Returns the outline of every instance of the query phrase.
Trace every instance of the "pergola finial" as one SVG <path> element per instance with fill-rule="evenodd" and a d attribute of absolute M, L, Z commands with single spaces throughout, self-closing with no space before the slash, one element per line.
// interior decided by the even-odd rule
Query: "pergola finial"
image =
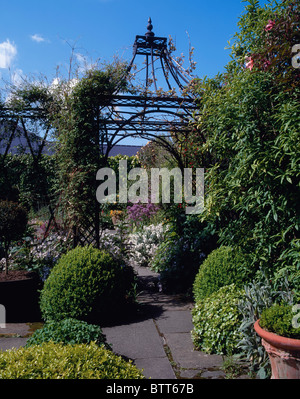
<path fill-rule="evenodd" d="M 147 31 L 145 35 L 147 37 L 152 37 L 156 35 L 152 32 L 153 27 L 151 18 L 150 16 L 148 20 Z"/>

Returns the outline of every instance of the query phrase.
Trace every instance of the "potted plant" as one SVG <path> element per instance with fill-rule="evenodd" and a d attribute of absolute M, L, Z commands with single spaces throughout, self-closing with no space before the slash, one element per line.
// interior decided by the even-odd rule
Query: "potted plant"
<path fill-rule="evenodd" d="M 0 304 L 5 307 L 6 315 L 6 322 L 37 321 L 29 319 L 37 317 L 38 304 L 37 297 L 38 279 L 35 273 L 31 273 L 25 270 L 9 270 L 9 250 L 12 242 L 21 239 L 26 230 L 27 224 L 27 213 L 25 209 L 16 202 L 5 200 L 0 200 L 0 241 L 2 244 L 5 261 L 4 271 L 0 271 Z"/>
<path fill-rule="evenodd" d="M 276 304 L 271 307 L 264 310 L 261 315 L 260 319 L 255 322 L 254 327 L 255 330 L 262 340 L 262 344 L 268 354 L 270 360 L 272 373 L 271 379 L 300 379 L 300 326 L 297 321 L 297 315 L 292 311 L 298 308 L 287 304 Z"/>

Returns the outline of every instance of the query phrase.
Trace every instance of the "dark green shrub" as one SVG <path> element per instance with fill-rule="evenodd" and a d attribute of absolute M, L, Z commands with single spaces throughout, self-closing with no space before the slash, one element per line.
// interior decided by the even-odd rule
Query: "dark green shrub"
<path fill-rule="evenodd" d="M 93 341 L 100 345 L 106 345 L 106 339 L 102 332 L 100 326 L 90 324 L 86 322 L 70 318 L 59 321 L 49 321 L 40 329 L 36 330 L 26 343 L 26 347 L 35 345 L 39 345 L 45 342 L 53 341 L 54 343 L 73 344 L 71 345 L 85 343 L 87 344 Z"/>
<path fill-rule="evenodd" d="M 205 298 L 223 286 L 233 284 L 233 283 L 237 286 L 241 286 L 250 279 L 252 273 L 247 266 L 249 257 L 245 255 L 240 251 L 227 246 L 223 246 L 211 252 L 202 264 L 194 281 L 193 290 L 195 301 Z"/>
<path fill-rule="evenodd" d="M 275 304 L 269 308 L 263 310 L 259 322 L 260 326 L 268 331 L 279 335 L 288 338 L 300 339 L 300 327 L 295 328 L 293 324 L 293 320 L 295 317 L 295 313 L 293 313 L 293 306 L 285 304 Z"/>
<path fill-rule="evenodd" d="M 107 349 L 100 347 L 93 342 L 89 344 L 66 345 L 50 342 L 25 348 L 14 349 L 0 352 L 0 379 L 104 379 L 144 379 L 142 372 L 135 367 L 131 362 L 127 362 Z"/>
<path fill-rule="evenodd" d="M 233 284 L 231 285 L 222 287 L 220 290 L 212 294 L 208 297 L 198 301 L 192 311 L 192 319 L 194 326 L 192 333 L 192 338 L 196 349 L 211 353 L 229 355 L 233 354 L 237 352 L 237 344 L 240 338 L 239 326 L 243 315 L 239 312 L 238 305 L 244 294 L 243 290 L 238 288 Z"/>
<path fill-rule="evenodd" d="M 17 203 L 10 201 L 0 201 L 0 242 L 3 242 L 4 246 L 5 255 L 6 261 L 6 274 L 8 271 L 8 261 L 9 247 L 12 241 L 19 240 L 25 232 L 27 224 L 27 213 L 25 209 Z"/>
<path fill-rule="evenodd" d="M 121 266 L 106 252 L 89 246 L 87 247 L 78 247 L 63 255 L 51 271 L 47 279 L 41 292 L 40 306 L 42 314 L 45 320 L 59 320 L 67 318 L 74 318 L 86 321 L 98 320 L 114 313 L 118 311 L 125 302 L 134 280 L 134 274 L 131 268 L 125 266 Z"/>
<path fill-rule="evenodd" d="M 195 277 L 199 269 L 199 265 L 212 250 L 216 248 L 216 236 L 206 224 L 201 222 L 197 216 L 181 214 L 172 207 L 169 213 L 170 220 L 165 233 L 165 237 L 163 241 L 159 246 L 151 263 L 151 268 L 155 271 L 160 273 L 160 280 L 165 292 L 174 293 L 183 293 L 192 296 L 192 290 Z"/>

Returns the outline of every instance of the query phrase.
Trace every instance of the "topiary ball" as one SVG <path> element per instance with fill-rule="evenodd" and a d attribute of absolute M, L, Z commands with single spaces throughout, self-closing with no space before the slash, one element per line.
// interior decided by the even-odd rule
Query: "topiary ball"
<path fill-rule="evenodd" d="M 40 303 L 41 312 L 44 320 L 61 320 L 67 318 L 73 318 L 85 321 L 97 321 L 103 317 L 107 317 L 110 313 L 115 312 L 126 302 L 126 297 L 129 289 L 133 282 L 134 277 L 134 273 L 129 271 L 127 267 L 119 265 L 110 254 L 105 251 L 88 246 L 89 247 L 78 247 L 63 255 L 51 271 L 47 279 L 41 292 Z"/>
<path fill-rule="evenodd" d="M 238 287 L 243 286 L 243 284 L 250 280 L 250 278 L 253 274 L 253 271 L 249 268 L 250 260 L 249 256 L 244 254 L 239 250 L 226 246 L 222 246 L 211 252 L 201 266 L 196 276 L 193 286 L 193 292 L 195 301 L 205 298 L 216 291 L 220 288 L 226 285 L 234 284 Z"/>

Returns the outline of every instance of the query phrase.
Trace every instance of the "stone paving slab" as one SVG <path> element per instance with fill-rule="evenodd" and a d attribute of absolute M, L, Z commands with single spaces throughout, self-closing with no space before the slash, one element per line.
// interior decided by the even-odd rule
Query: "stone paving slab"
<path fill-rule="evenodd" d="M 217 367 L 221 367 L 223 363 L 223 358 L 219 355 L 209 355 L 205 353 L 200 351 L 194 350 L 193 344 L 190 333 L 168 333 L 163 335 L 166 339 L 166 343 L 170 349 L 173 359 L 180 368 L 191 369 L 199 370 L 199 371 Z"/>
<path fill-rule="evenodd" d="M 152 358 L 142 358 L 134 360 L 134 364 L 141 370 L 143 370 L 143 373 L 146 378 L 157 379 L 176 379 L 176 376 L 170 363 L 167 357 L 163 357 L 157 358 L 150 357 Z"/>
<path fill-rule="evenodd" d="M 136 366 L 144 371 L 144 375 L 148 378 L 157 379 L 172 379 L 176 378 L 174 372 L 163 348 L 163 341 L 158 332 L 154 323 L 153 319 L 150 319 L 139 322 L 126 325 L 120 325 L 113 327 L 103 327 L 102 330 L 106 337 L 108 343 L 112 346 L 113 352 L 126 358 L 131 359 Z"/>
<path fill-rule="evenodd" d="M 5 351 L 14 348 L 18 349 L 26 344 L 27 338 L 0 338 L 0 351 Z"/>
<path fill-rule="evenodd" d="M 177 333 L 175 332 L 181 333 L 186 332 L 184 333 L 189 333 L 193 330 L 193 326 L 191 312 L 188 310 L 175 310 L 171 309 L 173 310 L 168 310 L 164 311 L 162 315 L 156 318 L 155 320 L 160 332 L 164 334 L 169 333 Z"/>
<path fill-rule="evenodd" d="M 4 328 L 0 328 L 0 337 L 7 336 L 12 336 L 10 335 L 16 336 L 25 337 L 31 334 L 32 332 L 32 323 L 6 323 Z"/>
<path fill-rule="evenodd" d="M 112 345 L 113 351 L 131 359 L 157 357 L 165 357 L 165 352 L 164 352 L 161 339 L 157 332 L 155 325 L 151 319 L 145 321 L 123 325 L 118 325 L 114 327 L 103 327 L 102 330 L 106 337 L 108 343 Z"/>

